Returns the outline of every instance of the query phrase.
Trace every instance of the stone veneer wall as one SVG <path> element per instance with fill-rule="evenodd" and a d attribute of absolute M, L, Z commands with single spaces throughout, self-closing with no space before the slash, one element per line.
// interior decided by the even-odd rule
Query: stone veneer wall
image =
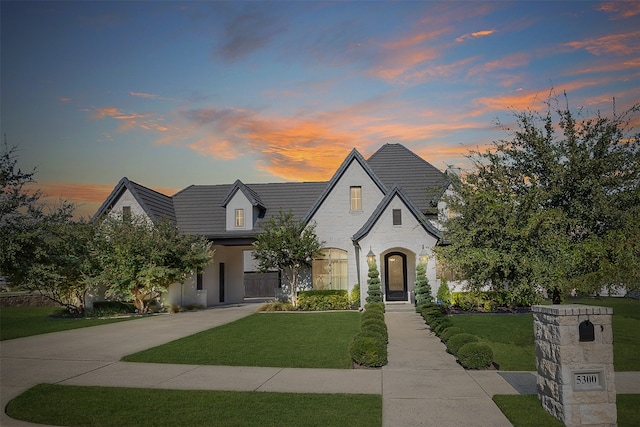
<path fill-rule="evenodd" d="M 611 324 L 612 308 L 580 305 L 533 306 L 537 375 L 538 395 L 544 408 L 555 417 L 564 422 L 566 426 L 615 426 L 617 421 L 613 360 L 613 337 Z M 603 371 L 604 390 L 575 391 L 573 373 L 577 371 Z M 579 342 L 579 324 L 588 319 L 594 326 L 594 341 L 586 342 Z"/>

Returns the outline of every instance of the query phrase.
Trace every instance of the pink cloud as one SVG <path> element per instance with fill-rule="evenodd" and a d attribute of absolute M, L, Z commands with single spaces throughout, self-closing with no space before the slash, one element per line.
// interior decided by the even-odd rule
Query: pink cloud
<path fill-rule="evenodd" d="M 640 14 L 640 2 L 633 0 L 629 0 L 625 1 L 621 1 L 603 2 L 598 5 L 597 10 L 603 11 L 603 12 L 611 14 L 611 19 L 624 19 L 633 17 Z"/>

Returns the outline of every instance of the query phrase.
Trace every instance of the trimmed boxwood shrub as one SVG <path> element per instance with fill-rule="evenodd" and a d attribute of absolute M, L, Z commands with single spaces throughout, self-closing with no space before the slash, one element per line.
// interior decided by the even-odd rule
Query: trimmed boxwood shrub
<path fill-rule="evenodd" d="M 106 315 L 126 313 L 135 313 L 135 306 L 133 303 L 118 301 L 95 301 L 93 304 L 93 315 Z"/>
<path fill-rule="evenodd" d="M 458 350 L 464 345 L 471 342 L 477 342 L 478 338 L 474 335 L 467 333 L 461 333 L 453 336 L 446 342 L 447 351 L 452 354 L 457 356 Z"/>
<path fill-rule="evenodd" d="M 361 334 L 355 336 L 350 345 L 350 354 L 355 363 L 365 366 L 374 367 L 381 367 L 387 363 L 387 348 L 386 343 L 379 339 L 370 336 L 360 335 Z"/>
<path fill-rule="evenodd" d="M 442 331 L 443 332 L 439 335 L 442 341 L 445 343 L 453 336 L 460 333 L 463 333 L 464 331 L 462 328 L 454 326 L 450 326 Z"/>
<path fill-rule="evenodd" d="M 302 291 L 298 293 L 298 308 L 302 310 L 311 311 L 340 310 L 346 310 L 350 309 L 349 295 L 347 290 L 312 290 L 310 291 Z"/>
<path fill-rule="evenodd" d="M 384 313 L 385 311 L 384 303 L 376 302 L 372 302 L 374 303 L 366 303 L 364 307 L 365 312 L 366 311 L 371 311 L 376 310 L 381 312 Z"/>
<path fill-rule="evenodd" d="M 363 322 L 366 320 L 373 319 L 380 320 L 384 323 L 384 313 L 375 310 L 373 311 L 364 311 L 361 316 L 361 322 Z"/>
<path fill-rule="evenodd" d="M 448 318 L 444 318 L 444 320 L 440 322 L 434 327 L 432 327 L 432 329 L 439 337 L 442 333 L 442 332 L 448 328 L 452 327 L 453 325 L 452 321 Z"/>
<path fill-rule="evenodd" d="M 493 352 L 491 347 L 487 343 L 471 342 L 459 348 L 457 355 L 458 360 L 462 366 L 468 369 L 484 369 L 490 366 L 493 361 Z"/>
<path fill-rule="evenodd" d="M 383 339 L 385 343 L 388 342 L 388 331 L 386 325 L 383 320 L 382 322 L 377 320 L 371 319 L 363 322 L 362 321 L 361 328 L 362 331 L 373 331 L 379 334 Z"/>

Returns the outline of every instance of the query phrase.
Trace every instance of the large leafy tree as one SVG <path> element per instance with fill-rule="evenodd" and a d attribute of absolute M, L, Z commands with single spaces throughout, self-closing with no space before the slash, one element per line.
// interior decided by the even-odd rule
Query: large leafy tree
<path fill-rule="evenodd" d="M 516 130 L 510 133 L 510 139 L 494 142 L 492 147 L 484 152 L 473 151 L 469 157 L 475 167 L 468 173 L 452 179 L 453 193 L 446 199 L 449 208 L 457 214 L 445 221 L 447 239 L 453 244 L 436 249 L 440 256 L 452 267 L 468 279 L 471 287 L 477 289 L 484 286 L 512 291 L 515 299 L 530 300 L 538 287 L 544 287 L 555 295 L 573 289 L 585 292 L 597 292 L 604 287 L 616 287 L 624 284 L 628 290 L 638 289 L 640 281 L 640 141 L 637 126 L 638 105 L 622 114 L 607 117 L 597 114 L 593 117 L 581 119 L 568 108 L 549 108 L 546 113 L 526 112 L 515 113 Z"/>
<path fill-rule="evenodd" d="M 130 218 L 108 217 L 99 225 L 98 237 L 94 240 L 93 252 L 101 269 L 96 279 L 107 287 L 107 295 L 134 301 L 135 306 L 140 313 L 147 312 L 151 303 L 162 295 L 171 284 L 184 282 L 193 271 L 203 268 L 210 262 L 213 256 L 212 243 L 203 237 L 183 233 L 173 221 L 162 219 L 154 223 L 141 216 L 134 216 Z"/>
<path fill-rule="evenodd" d="M 300 272 L 304 269 L 311 267 L 313 258 L 320 254 L 323 244 L 319 241 L 315 232 L 315 224 L 307 224 L 300 220 L 295 220 L 291 211 L 285 213 L 280 211 L 278 215 L 273 216 L 268 219 L 263 227 L 263 232 L 259 234 L 254 244 L 254 257 L 257 262 L 261 273 L 276 269 L 287 279 L 289 296 L 292 303 L 296 306 Z"/>
<path fill-rule="evenodd" d="M 8 146 L 5 139 L 0 156 L 0 182 L 2 189 L 0 196 L 0 273 L 8 275 L 12 285 L 38 292 L 65 307 L 74 314 L 82 314 L 84 310 L 84 299 L 90 285 L 91 261 L 86 246 L 91 238 L 92 229 L 91 225 L 73 220 L 75 205 L 62 201 L 56 206 L 47 206 L 40 202 L 43 193 L 30 187 L 34 182 L 35 171 L 25 172 L 18 168 L 17 148 Z"/>

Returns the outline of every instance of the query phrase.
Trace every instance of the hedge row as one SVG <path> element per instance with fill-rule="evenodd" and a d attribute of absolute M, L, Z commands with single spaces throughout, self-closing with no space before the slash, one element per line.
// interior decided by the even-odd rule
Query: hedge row
<path fill-rule="evenodd" d="M 360 332 L 355 336 L 350 345 L 350 354 L 353 361 L 360 366 L 373 367 L 380 367 L 387 364 L 387 353 L 388 333 L 384 317 L 384 305 L 381 303 L 367 303 L 361 315 L 361 325 Z"/>
<path fill-rule="evenodd" d="M 348 291 L 346 290 L 311 290 L 309 291 L 302 291 L 298 293 L 298 307 L 300 310 L 315 311 L 338 310 L 347 310 L 351 308 Z"/>
<path fill-rule="evenodd" d="M 477 337 L 474 335 L 466 333 L 460 327 L 455 327 L 448 316 L 444 307 L 434 304 L 425 304 L 418 308 L 420 313 L 433 332 L 438 336 L 447 347 L 447 351 L 457 357 L 461 365 L 468 369 L 487 369 L 493 362 L 493 352 L 490 346 L 484 343 L 480 343 Z"/>

